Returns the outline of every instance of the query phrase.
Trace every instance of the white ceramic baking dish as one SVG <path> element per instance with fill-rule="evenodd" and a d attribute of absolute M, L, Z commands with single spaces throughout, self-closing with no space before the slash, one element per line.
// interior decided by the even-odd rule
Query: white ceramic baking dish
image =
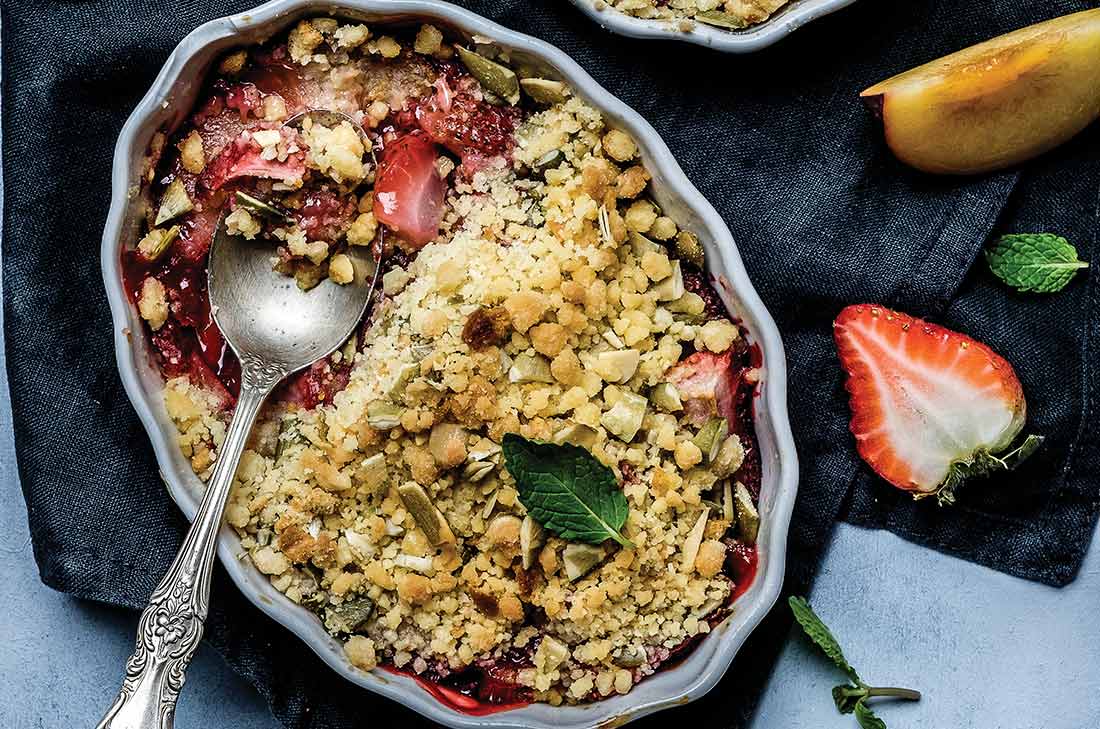
<path fill-rule="evenodd" d="M 613 9 L 606 0 L 570 0 L 596 22 L 610 31 L 632 37 L 651 39 L 677 40 L 700 45 L 731 53 L 750 53 L 769 46 L 811 21 L 852 4 L 856 0 L 792 0 L 764 22 L 741 30 L 728 30 L 696 22 L 687 30 L 682 30 L 677 20 L 650 20 L 631 16 Z"/>
<path fill-rule="evenodd" d="M 153 362 L 140 318 L 124 292 L 119 253 L 135 243 L 141 221 L 136 199 L 143 156 L 155 130 L 173 128 L 190 112 L 203 78 L 216 58 L 229 47 L 265 40 L 305 15 L 326 13 L 371 22 L 433 22 L 464 36 L 486 36 L 511 52 L 513 58 L 540 66 L 545 73 L 564 80 L 607 115 L 610 123 L 632 133 L 653 176 L 654 197 L 683 227 L 696 233 L 705 247 L 710 270 L 727 305 L 744 323 L 763 355 L 763 378 L 756 404 L 756 428 L 763 459 L 759 569 L 753 585 L 738 600 L 734 612 L 679 664 L 642 682 L 630 694 L 583 706 L 559 707 L 537 704 L 484 716 L 471 716 L 446 707 L 410 678 L 380 670 L 363 673 L 346 660 L 340 643 L 328 635 L 314 614 L 285 598 L 242 554 L 237 535 L 223 526 L 218 550 L 223 566 L 245 595 L 262 610 L 296 634 L 342 677 L 409 707 L 438 722 L 453 727 L 516 727 L 570 729 L 623 722 L 703 696 L 722 676 L 741 645 L 775 603 L 783 580 L 786 536 L 797 487 L 797 461 L 787 414 L 785 356 L 777 329 L 750 282 L 729 231 L 716 211 L 687 179 L 656 132 L 640 116 L 609 94 L 563 52 L 536 39 L 511 31 L 458 7 L 429 0 L 274 0 L 254 10 L 209 22 L 190 33 L 171 54 L 155 82 L 123 127 L 114 155 L 111 205 L 102 242 L 102 272 L 112 312 L 117 361 L 124 387 L 147 431 L 170 494 L 189 519 L 194 517 L 202 486 L 176 445 L 176 430 L 166 414 L 162 397 L 163 381 Z"/>

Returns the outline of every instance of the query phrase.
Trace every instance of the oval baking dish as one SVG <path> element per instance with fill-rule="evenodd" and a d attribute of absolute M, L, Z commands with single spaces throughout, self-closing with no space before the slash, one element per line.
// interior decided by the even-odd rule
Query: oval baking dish
<path fill-rule="evenodd" d="M 395 700 L 443 724 L 455 727 L 587 727 L 610 721 L 619 724 L 702 695 L 720 679 L 743 642 L 774 604 L 783 580 L 787 531 L 797 489 L 797 462 L 786 408 L 786 365 L 779 333 L 748 279 L 727 226 L 685 176 L 651 126 L 609 94 L 561 51 L 451 5 L 423 0 L 347 0 L 338 3 L 309 0 L 274 0 L 252 11 L 208 22 L 188 35 L 173 52 L 152 87 L 125 124 L 115 150 L 111 205 L 101 249 L 102 272 L 112 311 L 117 359 L 123 384 L 148 434 L 170 493 L 189 519 L 194 516 L 203 485 L 177 446 L 177 431 L 163 405 L 164 380 L 152 360 L 147 338 L 134 335 L 143 325 L 125 290 L 119 252 L 135 244 L 142 216 L 137 195 L 146 152 L 155 131 L 174 129 L 190 113 L 206 72 L 229 47 L 263 41 L 307 15 L 327 14 L 372 23 L 434 23 L 462 37 L 479 36 L 508 51 L 513 60 L 540 69 L 543 75 L 567 82 L 585 100 L 602 111 L 611 125 L 632 134 L 652 178 L 653 197 L 663 210 L 698 237 L 706 252 L 708 271 L 729 311 L 741 322 L 760 353 L 762 374 L 755 404 L 755 426 L 762 462 L 757 575 L 726 618 L 679 663 L 646 679 L 627 694 L 588 704 L 558 707 L 536 703 L 476 717 L 445 704 L 410 676 L 379 670 L 363 672 L 350 664 L 339 642 L 326 632 L 315 614 L 285 598 L 250 561 L 237 559 L 243 550 L 236 532 L 223 526 L 218 552 L 229 575 L 255 605 L 299 636 L 340 675 L 364 687 Z"/>
<path fill-rule="evenodd" d="M 674 40 L 700 45 L 729 53 L 752 53 L 776 43 L 807 23 L 852 4 L 856 0 L 791 0 L 763 22 L 741 29 L 731 30 L 695 21 L 681 28 L 680 21 L 673 19 L 652 20 L 632 16 L 614 9 L 604 0 L 570 0 L 594 21 L 611 32 L 631 37 L 647 39 Z"/>

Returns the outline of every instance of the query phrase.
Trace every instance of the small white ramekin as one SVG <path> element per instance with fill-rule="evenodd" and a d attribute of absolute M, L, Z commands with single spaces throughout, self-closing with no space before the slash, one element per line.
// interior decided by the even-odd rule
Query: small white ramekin
<path fill-rule="evenodd" d="M 341 676 L 451 727 L 523 727 L 531 729 L 576 729 L 608 724 L 618 725 L 661 709 L 700 697 L 718 682 L 741 645 L 775 603 L 782 585 L 787 532 L 797 488 L 797 460 L 787 413 L 785 354 L 776 326 L 751 285 L 727 225 L 686 177 L 651 125 L 597 84 L 582 68 L 559 50 L 543 42 L 502 27 L 459 7 L 430 0 L 273 0 L 254 10 L 208 22 L 190 33 L 172 53 L 151 88 L 124 125 L 114 153 L 111 205 L 102 241 L 101 266 L 112 313 L 117 361 L 123 384 L 149 436 L 169 492 L 189 519 L 194 517 L 202 486 L 177 446 L 177 433 L 163 406 L 163 379 L 154 365 L 139 315 L 124 291 L 119 252 L 136 242 L 140 224 L 138 195 L 143 157 L 154 131 L 174 128 L 190 113 L 202 81 L 218 55 L 231 46 L 263 41 L 306 14 L 331 14 L 373 22 L 433 22 L 466 37 L 476 34 L 489 38 L 549 76 L 567 81 L 579 94 L 605 113 L 610 123 L 629 132 L 637 141 L 651 175 L 655 200 L 685 228 L 696 233 L 705 247 L 710 272 L 725 303 L 747 328 L 763 356 L 763 379 L 756 403 L 755 422 L 763 460 L 759 569 L 754 584 L 737 601 L 735 611 L 680 663 L 643 681 L 629 694 L 581 706 L 559 707 L 537 704 L 484 716 L 470 716 L 443 705 L 411 678 L 382 671 L 364 672 L 350 665 L 339 642 L 328 635 L 315 615 L 280 594 L 243 554 L 237 535 L 223 526 L 218 549 L 224 567 L 245 595 L 259 608 L 296 634 Z"/>
<path fill-rule="evenodd" d="M 648 39 L 676 40 L 700 45 L 730 53 L 750 53 L 772 45 L 807 23 L 851 4 L 856 0 L 792 0 L 764 22 L 741 30 L 728 30 L 696 22 L 687 30 L 681 30 L 677 20 L 651 20 L 631 16 L 611 8 L 606 0 L 570 0 L 601 26 L 613 32 L 627 36 Z"/>

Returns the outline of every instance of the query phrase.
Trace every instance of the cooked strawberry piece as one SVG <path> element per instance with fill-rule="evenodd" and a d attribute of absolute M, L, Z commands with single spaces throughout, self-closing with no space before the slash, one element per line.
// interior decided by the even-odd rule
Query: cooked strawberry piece
<path fill-rule="evenodd" d="M 193 262 L 202 261 L 209 249 L 221 212 L 220 196 L 212 196 L 204 205 L 202 211 L 196 210 L 188 214 L 181 225 L 180 237 L 174 245 L 179 251 L 183 258 Z"/>
<path fill-rule="evenodd" d="M 327 358 L 320 361 L 303 371 L 291 376 L 285 386 L 285 401 L 310 409 L 325 403 L 331 403 L 333 396 L 345 388 L 350 380 L 350 363 L 346 362 L 335 365 Z"/>
<path fill-rule="evenodd" d="M 942 501 L 951 501 L 960 463 L 965 468 L 977 463 L 987 471 L 990 464 L 1003 463 L 991 458 L 1007 448 L 1023 428 L 1027 409 L 1021 385 L 1011 365 L 985 345 L 965 335 L 877 305 L 862 304 L 846 307 L 834 321 L 834 334 L 842 366 L 846 371 L 852 417 L 850 425 L 860 455 L 877 473 L 897 487 L 921 495 L 939 493 Z"/>
<path fill-rule="evenodd" d="M 467 161 L 484 163 L 484 159 L 509 154 L 514 144 L 513 132 L 520 113 L 516 108 L 492 106 L 482 99 L 473 79 L 467 75 L 450 80 L 445 76 L 440 76 L 435 83 L 435 92 L 419 101 L 412 109 L 417 123 L 433 140 L 461 157 L 464 167 Z"/>
<path fill-rule="evenodd" d="M 305 194 L 301 208 L 294 212 L 299 226 L 311 240 L 321 240 L 336 241 L 348 227 L 356 211 L 356 202 L 353 196 L 339 196 L 328 190 L 315 190 Z"/>
<path fill-rule="evenodd" d="M 665 376 L 666 380 L 676 386 L 687 417 L 696 425 L 703 425 L 711 416 L 720 415 L 729 421 L 731 432 L 737 428 L 737 418 L 734 403 L 736 392 L 736 376 L 731 366 L 732 353 L 728 351 L 720 355 L 704 351 L 693 354 L 669 369 Z"/>
<path fill-rule="evenodd" d="M 242 122 L 253 112 L 262 106 L 262 94 L 256 85 L 247 82 L 241 83 L 229 83 L 223 80 L 215 83 L 215 88 L 224 94 L 225 106 L 235 110 L 239 113 Z"/>
<path fill-rule="evenodd" d="M 230 180 L 244 176 L 271 178 L 287 182 L 300 179 L 305 171 L 304 152 L 300 150 L 289 155 L 282 161 L 275 159 L 263 159 L 261 147 L 249 136 L 242 134 L 225 146 L 222 150 L 207 166 L 202 175 L 202 183 L 210 190 L 216 190 Z M 283 128 L 283 137 L 289 139 L 297 133 Z"/>
<path fill-rule="evenodd" d="M 443 212 L 445 186 L 436 167 L 436 146 L 421 132 L 411 132 L 386 143 L 379 165 L 374 190 L 374 214 L 378 220 L 397 233 L 399 237 L 415 249 L 419 249 L 437 235 Z"/>

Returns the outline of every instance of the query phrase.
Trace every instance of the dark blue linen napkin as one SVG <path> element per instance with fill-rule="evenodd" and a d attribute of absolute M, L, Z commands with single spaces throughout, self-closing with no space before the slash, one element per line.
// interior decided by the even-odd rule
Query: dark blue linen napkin
<path fill-rule="evenodd" d="M 1016 27 L 1089 6 L 1082 0 L 862 2 L 806 27 L 769 50 L 747 57 L 725 56 L 697 47 L 625 39 L 605 33 L 563 0 L 463 2 L 487 17 L 555 43 L 656 126 L 686 171 L 729 223 L 755 284 L 779 323 L 788 351 L 793 421 L 803 474 L 788 547 L 787 593 L 807 591 L 836 519 L 890 530 L 914 541 L 1025 578 L 1060 586 L 1073 579 L 1088 545 L 1100 500 L 1095 356 L 1100 319 L 1093 277 L 1083 274 L 1058 296 L 1018 296 L 995 282 L 979 258 L 982 245 L 995 231 L 1047 230 L 1069 236 L 1086 259 L 1097 258 L 1100 134 L 1093 128 L 1062 149 L 1013 172 L 968 179 L 932 178 L 895 162 L 857 98 L 859 90 L 893 73 Z M 39 0 L 0 0 L 3 27 L 4 295 L 7 355 L 19 465 L 36 557 L 45 583 L 73 595 L 133 608 L 143 604 L 179 545 L 185 523 L 160 484 L 148 442 L 121 388 L 114 364 L 109 313 L 98 272 L 98 246 L 108 204 L 111 152 L 120 127 L 176 43 L 200 22 L 253 5 L 252 0 Z M 848 413 L 830 323 L 842 305 L 874 301 L 935 319 L 989 343 L 1016 366 L 1028 395 L 1031 430 L 1048 436 L 1044 449 L 1017 473 L 964 491 L 954 510 L 915 502 L 877 479 L 856 457 L 847 428 Z M 285 726 L 304 729 L 428 724 L 411 712 L 338 679 L 297 639 L 253 608 L 219 572 L 206 636 L 234 668 L 256 686 Z M 639 723 L 741 727 L 751 714 L 790 623 L 778 609 L 751 638 L 722 682 L 705 699 Z"/>

